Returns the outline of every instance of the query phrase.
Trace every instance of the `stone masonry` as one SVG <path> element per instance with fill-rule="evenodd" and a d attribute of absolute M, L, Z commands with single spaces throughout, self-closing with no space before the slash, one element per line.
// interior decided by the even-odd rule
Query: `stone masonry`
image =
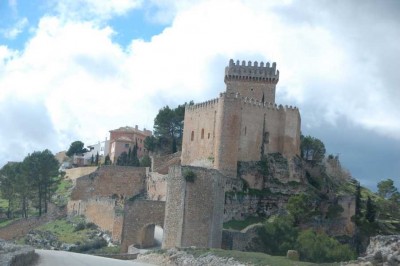
<path fill-rule="evenodd" d="M 278 152 L 288 158 L 300 154 L 300 127 L 301 121 L 299 111 L 296 107 L 277 105 L 275 101 L 275 90 L 279 77 L 275 62 L 271 68 L 268 62 L 264 67 L 264 63 L 250 62 L 246 65 L 244 61 L 240 64 L 231 60 L 225 71 L 226 92 L 220 94 L 220 97 L 206 102 L 186 107 L 182 148 L 182 165 L 190 165 L 217 169 L 226 176 L 236 177 L 237 161 L 259 161 L 264 154 Z"/>

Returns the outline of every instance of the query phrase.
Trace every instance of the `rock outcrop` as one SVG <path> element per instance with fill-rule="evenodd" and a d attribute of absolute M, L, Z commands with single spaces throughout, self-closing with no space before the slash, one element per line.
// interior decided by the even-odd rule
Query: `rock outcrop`
<path fill-rule="evenodd" d="M 366 251 L 366 255 L 364 257 L 360 257 L 357 261 L 345 265 L 352 266 L 362 266 L 366 265 L 387 266 L 396 266 L 400 265 L 400 235 L 389 235 L 385 236 L 379 235 L 370 238 L 370 243 Z"/>
<path fill-rule="evenodd" d="M 0 266 L 18 266 L 31 265 L 37 259 L 37 255 L 32 247 L 28 246 L 23 246 L 12 244 L 0 239 Z"/>

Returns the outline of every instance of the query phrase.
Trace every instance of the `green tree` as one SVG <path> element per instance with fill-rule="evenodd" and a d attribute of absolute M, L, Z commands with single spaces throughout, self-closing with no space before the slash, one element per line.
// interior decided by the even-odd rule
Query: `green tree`
<path fill-rule="evenodd" d="M 95 165 L 98 166 L 99 164 L 99 153 L 97 152 L 95 159 Z"/>
<path fill-rule="evenodd" d="M 140 162 L 140 166 L 143 167 L 151 167 L 151 159 L 148 155 L 144 155 L 141 159 Z"/>
<path fill-rule="evenodd" d="M 376 209 L 374 204 L 369 196 L 368 195 L 366 206 L 366 210 L 365 217 L 368 222 L 373 223 L 375 221 L 376 215 Z"/>
<path fill-rule="evenodd" d="M 3 199 L 7 200 L 8 204 L 7 211 L 6 211 L 8 220 L 9 219 L 11 219 L 13 215 L 12 216 L 13 210 L 13 206 L 16 199 L 16 194 L 15 190 L 16 182 L 16 164 L 19 164 L 17 163 L 6 163 L 8 164 L 4 165 L 0 171 L 0 192 Z"/>
<path fill-rule="evenodd" d="M 286 208 L 292 216 L 294 219 L 294 223 L 295 225 L 299 225 L 299 224 L 307 221 L 311 216 L 313 212 L 313 208 L 311 200 L 306 194 L 302 193 L 300 194 L 291 196 L 288 201 Z"/>
<path fill-rule="evenodd" d="M 344 245 L 340 244 L 337 240 L 328 236 L 324 233 L 317 233 L 310 229 L 300 232 L 297 239 L 297 243 L 296 245 L 299 252 L 302 260 L 320 263 L 324 262 L 347 261 L 355 258 L 355 254 L 348 245 Z"/>
<path fill-rule="evenodd" d="M 395 195 L 397 191 L 398 192 L 396 187 L 394 186 L 394 182 L 392 179 L 388 179 L 378 183 L 377 188 L 378 186 L 378 195 L 382 197 L 382 198 L 389 199 L 391 198 L 394 193 Z"/>
<path fill-rule="evenodd" d="M 106 155 L 104 164 L 107 165 L 111 165 L 111 163 L 112 163 L 109 155 Z"/>
<path fill-rule="evenodd" d="M 67 156 L 70 157 L 77 154 L 82 154 L 86 152 L 87 151 L 84 147 L 84 143 L 81 141 L 75 141 L 71 143 L 69 148 L 67 152 L 66 153 Z"/>
<path fill-rule="evenodd" d="M 117 160 L 116 165 L 125 166 L 128 164 L 128 156 L 127 152 L 123 151 L 125 152 L 123 152 L 118 156 Z"/>
<path fill-rule="evenodd" d="M 301 135 L 301 145 L 300 143 L 301 154 L 302 158 L 313 163 L 313 164 L 317 164 L 321 162 L 324 159 L 326 151 L 324 144 L 322 141 L 316 138 L 309 136 L 305 136 Z"/>
<path fill-rule="evenodd" d="M 147 150 L 152 152 L 156 150 L 157 146 L 157 138 L 156 138 L 153 136 L 149 136 L 145 138 L 144 142 L 144 146 L 146 149 Z"/>
<path fill-rule="evenodd" d="M 277 217 L 274 217 L 265 222 L 263 227 L 260 232 L 260 235 L 266 249 L 266 253 L 273 255 L 277 255 L 282 256 L 286 255 L 287 250 L 295 248 L 296 241 L 298 234 L 298 229 L 293 226 L 293 220 L 291 216 L 281 216 Z"/>
<path fill-rule="evenodd" d="M 183 123 L 185 111 L 185 107 L 188 103 L 184 103 L 186 104 L 180 105 L 176 109 L 171 109 L 168 105 L 160 109 L 154 121 L 154 134 L 158 141 L 160 146 L 164 147 L 169 147 L 168 150 L 172 153 L 177 151 L 181 145 L 183 133 Z M 188 105 L 194 105 L 193 100 Z M 151 145 L 146 149 L 151 150 Z"/>

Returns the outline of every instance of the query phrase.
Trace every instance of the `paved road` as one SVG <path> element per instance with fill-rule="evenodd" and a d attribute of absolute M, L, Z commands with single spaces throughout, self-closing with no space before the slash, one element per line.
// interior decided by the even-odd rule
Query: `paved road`
<path fill-rule="evenodd" d="M 36 249 L 35 252 L 39 254 L 39 258 L 38 263 L 34 266 L 92 266 L 90 265 L 99 266 L 156 266 L 149 264 L 136 262 L 134 261 L 128 261 L 106 258 L 95 256 L 63 251 L 41 250 Z"/>

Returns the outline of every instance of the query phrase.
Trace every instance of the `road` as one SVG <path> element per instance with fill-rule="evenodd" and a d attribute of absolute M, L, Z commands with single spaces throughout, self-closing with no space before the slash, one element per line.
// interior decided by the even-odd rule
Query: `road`
<path fill-rule="evenodd" d="M 143 263 L 132 261 L 120 260 L 107 258 L 95 256 L 64 251 L 42 250 L 35 249 L 35 252 L 40 255 L 38 261 L 35 266 L 72 266 L 92 266 L 90 265 L 99 266 L 156 266 L 151 264 Z"/>

